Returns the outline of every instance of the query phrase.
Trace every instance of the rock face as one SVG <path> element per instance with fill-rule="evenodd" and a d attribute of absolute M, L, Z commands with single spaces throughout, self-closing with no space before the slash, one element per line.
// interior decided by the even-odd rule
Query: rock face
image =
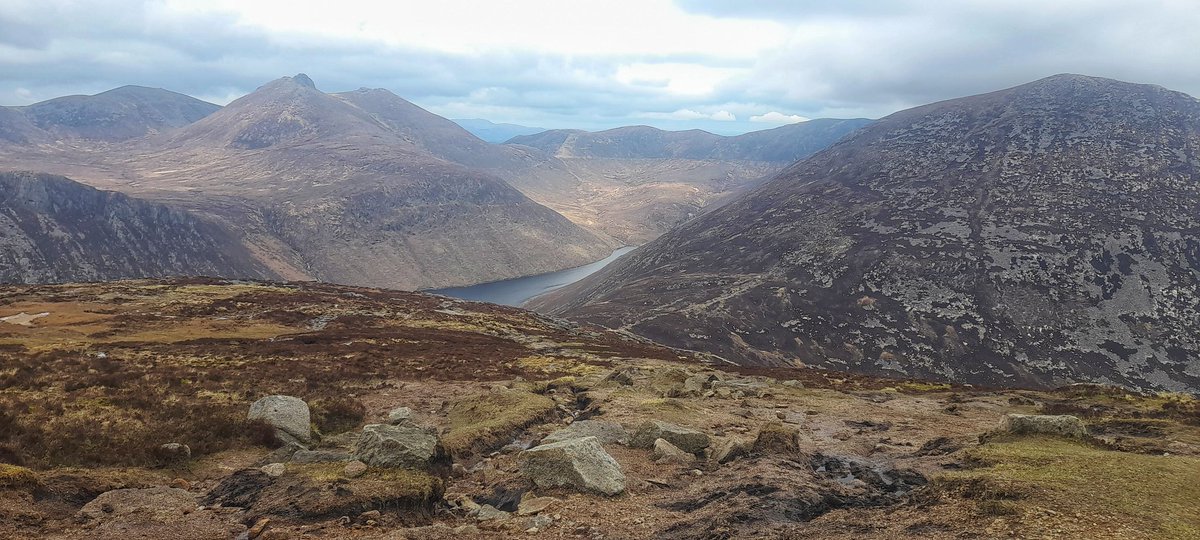
<path fill-rule="evenodd" d="M 617 495 L 625 490 L 625 476 L 616 460 L 603 449 L 596 437 L 584 437 L 535 447 L 523 452 L 520 457 L 520 471 L 540 487 L 550 487 L 567 486 L 606 495 Z"/>
<path fill-rule="evenodd" d="M 276 428 L 276 437 L 285 442 L 296 441 L 303 444 L 311 442 L 311 423 L 309 407 L 303 400 L 291 396 L 273 395 L 264 397 L 256 401 L 251 405 L 248 415 L 248 420 L 261 420 Z"/>
<path fill-rule="evenodd" d="M 20 172 L 0 174 L 0 283 L 42 283 L 178 276 L 219 275 L 242 278 L 277 278 L 276 274 L 257 261 L 235 236 L 215 224 L 178 209 L 133 198 L 122 194 L 98 190 L 58 176 Z"/>
<path fill-rule="evenodd" d="M 691 454 L 699 454 L 710 445 L 709 435 L 697 430 L 657 420 L 652 420 L 639 425 L 630 442 L 630 446 L 638 448 L 653 448 L 657 439 L 662 439 Z"/>
<path fill-rule="evenodd" d="M 628 442 L 629 434 L 619 423 L 596 420 L 580 420 L 573 423 L 564 428 L 555 431 L 546 436 L 541 442 L 546 443 L 552 443 L 572 439 L 592 436 L 597 438 L 601 444 L 624 443 Z"/>
<path fill-rule="evenodd" d="M 988 384 L 1050 386 L 1072 381 L 1090 381 L 1144 388 L 1182 390 L 1200 386 L 1200 218 L 1200 100 L 1162 88 L 1073 75 L 1060 75 L 1003 91 L 928 105 L 890 115 L 790 168 L 746 196 L 683 225 L 587 279 L 534 302 L 535 308 L 637 333 L 674 346 L 712 352 L 742 364 L 806 364 L 891 376 L 911 376 Z"/>
<path fill-rule="evenodd" d="M 423 428 L 409 425 L 396 426 L 379 424 L 372 424 L 364 427 L 361 435 L 354 448 L 354 457 L 370 466 L 392 468 L 401 468 L 422 470 L 427 469 L 444 453 L 437 436 Z"/>
<path fill-rule="evenodd" d="M 1001 419 L 1000 431 L 1020 435 L 1040 434 L 1073 438 L 1084 438 L 1088 433 L 1086 426 L 1080 418 L 1070 415 L 1036 415 L 1008 414 Z"/>

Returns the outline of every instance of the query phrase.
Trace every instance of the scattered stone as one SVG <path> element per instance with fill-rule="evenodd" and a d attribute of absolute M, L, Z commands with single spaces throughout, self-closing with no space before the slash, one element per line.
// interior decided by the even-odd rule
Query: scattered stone
<path fill-rule="evenodd" d="M 264 517 L 257 520 L 253 526 L 247 531 L 247 536 L 249 540 L 253 540 L 259 537 L 263 533 L 270 522 L 269 518 Z"/>
<path fill-rule="evenodd" d="M 520 502 L 516 513 L 521 516 L 526 516 L 539 514 L 560 500 L 552 497 L 536 497 L 526 496 Z"/>
<path fill-rule="evenodd" d="M 699 469 L 692 469 L 690 472 L 691 475 L 696 476 L 703 476 L 703 472 Z"/>
<path fill-rule="evenodd" d="M 439 458 L 445 454 L 436 435 L 428 430 L 414 426 L 406 425 L 396 426 L 380 424 L 372 424 L 364 427 L 354 449 L 354 457 L 370 466 L 392 468 L 427 469 Z"/>
<path fill-rule="evenodd" d="M 609 495 L 617 495 L 625 490 L 625 477 L 618 463 L 605 451 L 596 437 L 585 437 L 543 445 L 524 451 L 520 457 L 520 472 L 540 487 L 570 486 L 577 489 Z"/>
<path fill-rule="evenodd" d="M 296 397 L 280 395 L 270 395 L 262 398 L 254 402 L 250 407 L 248 415 L 248 420 L 262 420 L 276 429 L 276 437 L 285 443 L 294 441 L 306 445 L 311 442 L 311 420 L 309 407 L 304 401 Z"/>
<path fill-rule="evenodd" d="M 185 490 L 191 489 L 191 482 L 185 479 L 181 478 L 174 478 L 170 484 L 170 487 Z"/>
<path fill-rule="evenodd" d="M 730 462 L 749 453 L 751 445 L 748 441 L 734 438 L 727 438 L 722 440 L 716 445 L 712 454 L 712 459 L 722 464 Z"/>
<path fill-rule="evenodd" d="M 700 373 L 686 378 L 683 382 L 683 395 L 692 396 L 698 396 L 703 394 L 707 390 L 711 390 L 713 381 L 719 381 L 720 377 L 713 373 Z"/>
<path fill-rule="evenodd" d="M 345 452 L 321 450 L 298 450 L 291 456 L 290 461 L 298 463 L 333 463 L 350 461 L 353 457 L 349 454 Z"/>
<path fill-rule="evenodd" d="M 630 441 L 630 446 L 637 448 L 653 448 L 656 439 L 663 439 L 681 449 L 692 454 L 699 454 L 710 445 L 709 435 L 697 430 L 657 420 L 651 420 L 639 425 Z"/>
<path fill-rule="evenodd" d="M 962 448 L 964 446 L 947 437 L 936 437 L 923 444 L 914 454 L 916 456 L 937 456 L 950 454 Z"/>
<path fill-rule="evenodd" d="M 392 425 L 397 425 L 411 423 L 413 422 L 412 418 L 413 412 L 411 408 L 407 407 L 398 407 L 391 410 L 388 414 L 388 423 Z"/>
<path fill-rule="evenodd" d="M 511 517 L 511 513 L 501 510 L 500 510 L 489 504 L 480 505 L 475 517 L 478 521 L 508 521 Z"/>
<path fill-rule="evenodd" d="M 451 475 L 459 478 L 467 476 L 469 473 L 463 464 L 459 463 L 453 463 L 451 470 Z"/>
<path fill-rule="evenodd" d="M 803 384 L 797 380 L 787 380 L 780 383 L 784 386 L 795 388 L 804 388 Z"/>
<path fill-rule="evenodd" d="M 272 463 L 262 466 L 260 469 L 263 473 L 272 478 L 277 478 L 283 475 L 286 469 L 285 463 Z"/>
<path fill-rule="evenodd" d="M 362 476 L 367 471 L 368 467 L 366 464 L 358 460 L 352 460 L 345 465 L 343 469 L 343 475 L 347 478 L 356 478 Z"/>
<path fill-rule="evenodd" d="M 695 456 L 677 447 L 664 439 L 660 438 L 655 440 L 652 455 L 652 459 L 660 463 L 675 463 L 683 465 L 690 464 L 695 458 Z"/>
<path fill-rule="evenodd" d="M 801 451 L 800 431 L 779 422 L 769 422 L 761 427 L 752 447 L 752 451 L 763 453 L 797 453 Z"/>
<path fill-rule="evenodd" d="M 85 505 L 77 514 L 84 519 L 94 519 L 118 517 L 138 512 L 145 512 L 157 514 L 168 514 L 176 516 L 195 510 L 197 503 L 195 496 L 181 489 L 158 486 L 160 487 L 120 489 L 104 492 Z"/>
<path fill-rule="evenodd" d="M 619 423 L 596 420 L 580 420 L 549 434 L 542 440 L 543 444 L 553 443 L 571 439 L 594 436 L 603 444 L 619 443 L 624 444 L 628 442 L 629 434 Z"/>
<path fill-rule="evenodd" d="M 1000 426 L 1000 431 L 1018 435 L 1041 434 L 1073 438 L 1083 438 L 1087 436 L 1087 427 L 1080 418 L 1070 415 L 1036 415 L 1008 414 L 1001 419 Z"/>
<path fill-rule="evenodd" d="M 290 461 L 293 455 L 302 450 L 307 450 L 307 448 L 294 441 L 287 443 L 283 446 L 273 451 L 265 456 L 255 464 L 259 466 L 279 462 L 285 462 Z"/>
<path fill-rule="evenodd" d="M 362 522 L 377 522 L 382 517 L 382 513 L 378 510 L 371 510 L 363 512 L 359 515 L 359 520 Z"/>

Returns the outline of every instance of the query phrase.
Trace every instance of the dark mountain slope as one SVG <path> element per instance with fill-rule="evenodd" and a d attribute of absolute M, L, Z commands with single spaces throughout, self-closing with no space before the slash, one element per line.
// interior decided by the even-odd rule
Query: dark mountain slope
<path fill-rule="evenodd" d="M 37 283 L 105 280 L 150 277 L 213 275 L 247 278 L 277 278 L 243 248 L 238 239 L 219 227 L 181 211 L 111 192 L 99 191 L 62 177 L 29 173 L 0 173 L 0 283 Z"/>
<path fill-rule="evenodd" d="M 133 86 L 125 86 L 91 96 L 65 96 L 23 107 L 14 107 L 9 109 L 22 113 L 32 124 L 57 138 L 85 139 L 103 141 L 120 141 L 143 136 L 147 134 L 188 125 L 217 111 L 221 107 L 185 95 L 161 89 Z"/>
<path fill-rule="evenodd" d="M 1050 385 L 1070 381 L 1107 381 L 1141 388 L 1200 389 L 1200 159 L 1200 101 L 1160 87 L 1063 74 L 1005 91 L 932 104 L 892 115 L 789 169 L 745 197 L 679 227 L 610 268 L 541 302 L 545 310 L 636 332 L 673 345 L 716 352 L 743 364 L 803 363 L 881 374 L 904 374 L 990 384 Z"/>

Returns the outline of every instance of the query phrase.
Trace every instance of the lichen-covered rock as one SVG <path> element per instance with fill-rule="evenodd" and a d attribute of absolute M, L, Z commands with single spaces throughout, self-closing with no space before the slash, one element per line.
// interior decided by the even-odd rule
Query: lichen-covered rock
<path fill-rule="evenodd" d="M 701 431 L 658 420 L 651 420 L 639 425 L 630 441 L 629 445 L 636 448 L 653 448 L 656 439 L 663 439 L 677 447 L 692 454 L 699 454 L 710 445 L 710 437 Z"/>
<path fill-rule="evenodd" d="M 542 444 L 558 442 L 565 440 L 593 436 L 597 438 L 602 444 L 623 443 L 628 442 L 629 435 L 625 428 L 618 423 L 596 420 L 580 420 L 549 434 L 542 440 Z"/>
<path fill-rule="evenodd" d="M 409 425 L 396 426 L 379 424 L 372 424 L 364 427 L 354 449 L 354 457 L 372 467 L 419 469 L 429 469 L 444 453 L 438 437 L 429 430 Z"/>
<path fill-rule="evenodd" d="M 311 417 L 308 405 L 301 399 L 292 396 L 278 395 L 270 395 L 262 398 L 254 402 L 250 407 L 248 415 L 249 420 L 262 420 L 276 429 L 276 437 L 285 443 L 293 441 L 308 445 L 311 441 Z"/>
<path fill-rule="evenodd" d="M 1080 418 L 1069 415 L 1039 415 L 1007 414 L 1000 420 L 1000 431 L 1018 435 L 1039 434 L 1075 438 L 1082 438 L 1088 435 L 1086 426 Z"/>
<path fill-rule="evenodd" d="M 586 437 L 538 446 L 522 452 L 519 459 L 521 473 L 540 487 L 554 487 L 565 486 L 606 495 L 617 495 L 625 490 L 625 476 L 618 462 L 605 451 L 596 437 Z"/>
<path fill-rule="evenodd" d="M 397 407 L 388 412 L 388 423 L 394 425 L 412 423 L 413 410 L 408 407 Z"/>
<path fill-rule="evenodd" d="M 684 465 L 690 464 L 697 459 L 695 455 L 688 453 L 665 440 L 660 438 L 655 440 L 651 456 L 654 461 L 661 463 L 674 463 Z"/>
<path fill-rule="evenodd" d="M 740 439 L 732 438 L 721 439 L 713 448 L 713 451 L 711 456 L 712 460 L 722 464 L 730 462 L 749 453 L 751 447 L 751 443 Z"/>

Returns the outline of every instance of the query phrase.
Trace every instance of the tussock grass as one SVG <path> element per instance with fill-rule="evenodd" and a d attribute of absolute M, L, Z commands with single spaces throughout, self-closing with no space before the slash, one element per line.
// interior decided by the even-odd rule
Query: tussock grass
<path fill-rule="evenodd" d="M 453 455 L 465 455 L 486 450 L 508 441 L 514 432 L 544 419 L 554 412 L 555 402 L 546 396 L 518 390 L 505 390 L 492 392 L 462 399 L 452 404 L 448 413 L 450 429 L 443 439 L 443 446 Z"/>
<path fill-rule="evenodd" d="M 934 480 L 934 487 L 982 502 L 979 509 L 983 515 L 1028 514 L 1039 508 L 1048 508 L 1067 520 L 1104 523 L 1114 520 L 1139 537 L 1171 539 L 1200 538 L 1200 458 L 1180 456 L 1154 456 L 1105 450 L 1082 442 L 1040 437 L 1027 437 L 983 445 L 968 452 L 968 459 L 984 465 L 978 469 L 949 473 Z"/>

